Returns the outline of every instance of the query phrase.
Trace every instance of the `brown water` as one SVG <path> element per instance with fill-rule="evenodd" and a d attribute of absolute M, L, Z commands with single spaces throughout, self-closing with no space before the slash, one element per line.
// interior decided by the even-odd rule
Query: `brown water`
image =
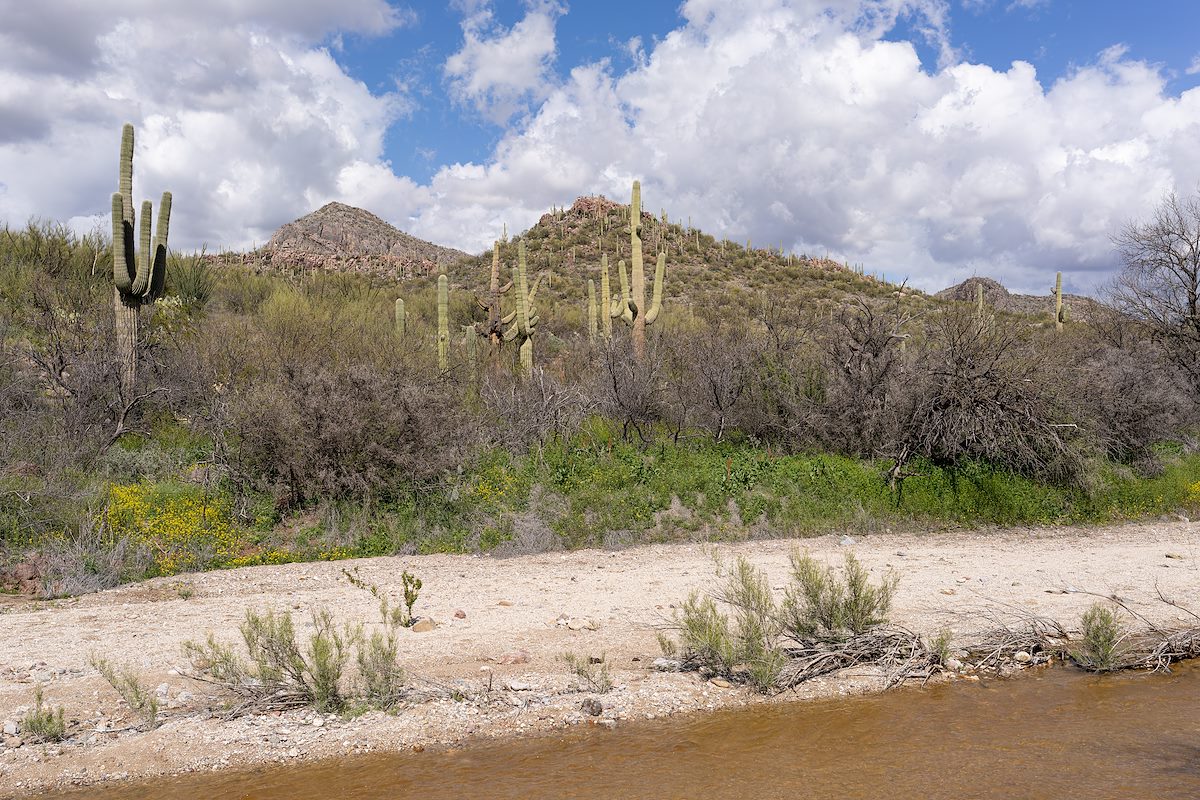
<path fill-rule="evenodd" d="M 612 731 L 589 729 L 560 737 L 478 745 L 457 751 L 393 756 L 369 756 L 304 766 L 182 778 L 65 796 L 178 800 L 356 799 L 523 798 L 701 798 L 715 800 L 723 798 L 1021 798 L 1200 798 L 1200 666 L 1187 666 L 1170 675 L 1095 677 L 1062 669 L 1006 681 L 965 683 L 846 700 L 788 704 L 717 713 L 680 720 L 630 724 Z"/>

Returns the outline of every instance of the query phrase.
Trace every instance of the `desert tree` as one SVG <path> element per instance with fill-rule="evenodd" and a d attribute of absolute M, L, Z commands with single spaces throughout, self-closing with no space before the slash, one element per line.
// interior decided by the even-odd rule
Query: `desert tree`
<path fill-rule="evenodd" d="M 1194 392 L 1200 393 L 1200 195 L 1182 198 L 1172 192 L 1158 204 L 1148 220 L 1129 222 L 1113 240 L 1124 266 L 1109 292 L 1114 307 L 1143 322 L 1149 329 L 1153 340 L 1171 362 L 1182 371 Z"/>

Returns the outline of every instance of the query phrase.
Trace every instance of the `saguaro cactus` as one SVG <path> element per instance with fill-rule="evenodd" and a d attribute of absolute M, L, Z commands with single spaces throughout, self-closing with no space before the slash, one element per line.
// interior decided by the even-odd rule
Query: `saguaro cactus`
<path fill-rule="evenodd" d="M 404 339 L 406 334 L 406 317 L 405 304 L 403 298 L 397 298 L 395 302 L 394 323 L 395 332 L 398 338 Z"/>
<path fill-rule="evenodd" d="M 604 305 L 601 310 L 603 337 L 607 340 L 611 340 L 612 334 L 612 321 L 613 315 L 610 306 L 612 302 L 607 253 L 601 256 L 601 301 Z"/>
<path fill-rule="evenodd" d="M 523 239 L 518 242 L 518 263 L 513 269 L 513 281 L 516 291 L 516 304 L 515 319 L 503 337 L 505 341 L 519 340 L 519 355 L 522 372 L 525 377 L 531 377 L 533 368 L 533 339 L 539 319 L 533 304 L 543 275 L 539 274 L 530 288 L 527 281 L 527 267 L 525 243 Z"/>
<path fill-rule="evenodd" d="M 632 325 L 632 339 L 635 358 L 642 360 L 645 354 L 645 327 L 655 322 L 661 311 L 662 292 L 665 273 L 665 253 L 660 252 L 658 256 L 652 302 L 648 310 L 646 306 L 646 289 L 640 232 L 641 228 L 641 202 L 640 181 L 633 181 L 630 211 L 631 275 L 627 280 L 623 261 L 618 264 L 622 288 L 622 296 L 618 315 Z"/>
<path fill-rule="evenodd" d="M 165 279 L 169 225 L 172 197 L 171 192 L 163 192 L 160 202 L 158 223 L 155 231 L 151 231 L 152 205 L 149 200 L 142 203 L 139 237 L 136 246 L 134 236 L 136 221 L 133 203 L 133 173 L 134 127 L 127 123 L 123 128 L 119 162 L 119 190 L 112 195 L 114 307 L 122 402 L 129 404 L 133 401 L 136 383 L 139 313 L 143 306 L 150 306 L 161 295 Z"/>
<path fill-rule="evenodd" d="M 587 303 L 588 325 L 588 333 L 589 341 L 595 344 L 597 337 L 597 302 L 595 284 L 594 279 L 588 279 L 587 286 L 588 292 Z"/>
<path fill-rule="evenodd" d="M 1066 320 L 1066 310 L 1063 303 L 1062 294 L 1062 273 L 1060 271 L 1056 273 L 1055 296 L 1055 328 L 1057 332 L 1061 332 Z"/>
<path fill-rule="evenodd" d="M 444 373 L 448 371 L 449 365 L 448 282 L 447 276 L 443 274 L 438 277 L 437 292 L 437 314 L 438 320 L 437 337 L 438 359 L 439 369 Z"/>
<path fill-rule="evenodd" d="M 488 339 L 491 347 L 489 357 L 494 371 L 499 369 L 499 355 L 504 339 L 504 326 L 509 325 L 515 318 L 515 311 L 506 316 L 502 314 L 501 302 L 503 296 L 514 286 L 511 281 L 502 287 L 500 285 L 500 241 L 493 243 L 493 257 L 490 276 L 488 299 L 486 303 L 477 299 L 477 304 L 489 314 L 486 322 L 478 323 L 475 327 L 476 334 Z"/>
<path fill-rule="evenodd" d="M 982 319 L 984 315 L 984 287 L 981 282 L 976 284 L 976 313 L 978 318 Z"/>

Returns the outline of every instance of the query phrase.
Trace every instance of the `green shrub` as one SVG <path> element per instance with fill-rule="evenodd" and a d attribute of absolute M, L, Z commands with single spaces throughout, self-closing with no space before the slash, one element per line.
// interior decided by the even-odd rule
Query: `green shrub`
<path fill-rule="evenodd" d="M 54 708 L 44 705 L 42 688 L 39 684 L 35 689 L 35 707 L 23 718 L 20 728 L 24 735 L 40 742 L 55 742 L 63 740 L 66 736 L 66 727 L 64 717 L 64 711 L 62 707 Z"/>
<path fill-rule="evenodd" d="M 152 729 L 158 725 L 158 701 L 151 691 L 141 683 L 136 674 L 128 666 L 119 666 L 94 653 L 90 660 L 92 665 L 118 693 L 133 712 L 141 716 L 145 729 Z"/>
<path fill-rule="evenodd" d="M 830 567 L 820 565 L 808 554 L 794 549 L 791 554 L 793 585 L 789 589 L 783 605 L 786 630 L 790 635 L 805 638 L 843 638 L 848 635 L 856 635 L 887 622 L 887 616 L 899 578 L 893 573 L 888 573 L 879 584 L 872 584 L 866 570 L 852 553 L 846 553 L 842 579 Z"/>
<path fill-rule="evenodd" d="M 567 665 L 571 672 L 580 679 L 584 686 L 597 693 L 606 693 L 613 688 L 613 682 L 605 655 L 594 657 L 579 656 L 570 652 L 562 654 L 561 658 Z"/>
<path fill-rule="evenodd" d="M 1126 634 L 1114 608 L 1101 603 L 1095 603 L 1086 610 L 1081 619 L 1082 639 L 1080 648 L 1071 653 L 1073 660 L 1086 669 L 1096 672 L 1107 672 L 1119 669 L 1122 655 L 1121 644 Z"/>

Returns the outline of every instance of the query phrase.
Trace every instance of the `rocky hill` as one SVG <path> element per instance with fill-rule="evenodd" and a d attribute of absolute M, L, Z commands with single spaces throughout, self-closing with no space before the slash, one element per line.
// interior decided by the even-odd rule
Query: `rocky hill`
<path fill-rule="evenodd" d="M 333 271 L 378 273 L 404 278 L 435 273 L 439 269 L 467 257 L 465 253 L 416 238 L 396 228 L 370 212 L 337 202 L 332 202 L 311 213 L 279 228 L 258 255 L 263 262 L 277 268 L 319 268 Z"/>
<path fill-rule="evenodd" d="M 985 305 L 1001 312 L 1034 316 L 1045 316 L 1052 320 L 1054 312 L 1053 275 L 1048 275 L 1048 292 L 1044 295 L 1012 293 L 996 280 L 984 277 L 974 277 L 934 294 L 937 299 L 975 303 L 977 296 L 977 285 L 983 285 Z M 1101 306 L 1096 300 L 1085 296 L 1064 293 L 1063 300 L 1069 317 L 1084 322 L 1091 318 Z"/>

